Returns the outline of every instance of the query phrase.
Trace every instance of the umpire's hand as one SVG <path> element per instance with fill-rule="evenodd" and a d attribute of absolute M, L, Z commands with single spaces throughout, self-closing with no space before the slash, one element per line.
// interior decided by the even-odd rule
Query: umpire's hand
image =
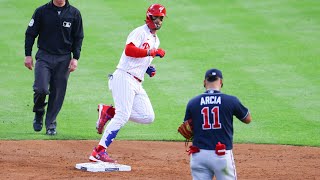
<path fill-rule="evenodd" d="M 25 59 L 24 64 L 28 69 L 32 70 L 33 68 L 33 60 L 32 56 L 26 56 Z"/>
<path fill-rule="evenodd" d="M 72 72 L 76 70 L 78 62 L 77 59 L 71 59 L 69 66 L 69 72 Z"/>

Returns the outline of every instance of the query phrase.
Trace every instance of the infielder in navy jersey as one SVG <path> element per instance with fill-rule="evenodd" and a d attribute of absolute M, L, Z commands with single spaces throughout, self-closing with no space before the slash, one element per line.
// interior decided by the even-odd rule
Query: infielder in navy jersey
<path fill-rule="evenodd" d="M 193 134 L 192 146 L 190 146 L 190 164 L 192 175 L 194 180 L 203 180 L 212 179 L 215 175 L 217 180 L 237 179 L 236 170 L 232 151 L 233 145 L 233 116 L 235 116 L 242 122 L 247 124 L 251 122 L 251 116 L 249 111 L 240 101 L 237 97 L 221 93 L 221 89 L 223 85 L 223 79 L 222 72 L 217 69 L 210 69 L 205 74 L 204 86 L 207 90 L 205 92 L 191 99 L 187 106 L 184 120 L 186 121 L 192 118 Z"/>

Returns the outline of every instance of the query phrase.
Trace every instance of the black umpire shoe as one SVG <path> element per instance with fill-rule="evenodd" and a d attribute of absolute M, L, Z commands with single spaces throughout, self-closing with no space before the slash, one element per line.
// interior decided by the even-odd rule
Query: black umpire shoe
<path fill-rule="evenodd" d="M 43 117 L 45 112 L 36 112 L 35 115 L 33 122 L 33 127 L 35 132 L 36 131 L 38 132 L 42 130 L 43 122 Z"/>
<path fill-rule="evenodd" d="M 47 129 L 46 134 L 52 136 L 56 135 L 57 133 L 55 129 Z"/>

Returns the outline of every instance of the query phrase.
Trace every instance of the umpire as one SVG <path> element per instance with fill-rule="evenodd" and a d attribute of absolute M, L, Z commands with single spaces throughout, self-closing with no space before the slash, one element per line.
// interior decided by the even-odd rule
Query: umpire
<path fill-rule="evenodd" d="M 33 112 L 35 112 L 35 116 L 33 122 L 33 127 L 35 131 L 41 131 L 43 124 L 43 118 L 45 114 L 45 108 L 48 104 L 45 122 L 46 130 L 46 135 L 56 135 L 56 129 L 57 123 L 56 118 L 62 106 L 66 91 L 68 78 L 71 71 L 76 70 L 80 54 L 82 43 L 84 37 L 82 19 L 81 15 L 79 10 L 69 4 L 68 0 L 51 0 L 50 2 L 36 9 L 29 24 L 25 34 L 25 59 L 24 63 L 27 68 L 32 70 L 33 68 L 32 48 L 36 37 L 38 37 L 37 44 L 38 50 L 35 57 L 36 61 L 34 75 L 35 78 L 33 86 L 34 96 L 34 101 Z M 47 94 L 48 96 L 48 102 L 45 102 Z"/>

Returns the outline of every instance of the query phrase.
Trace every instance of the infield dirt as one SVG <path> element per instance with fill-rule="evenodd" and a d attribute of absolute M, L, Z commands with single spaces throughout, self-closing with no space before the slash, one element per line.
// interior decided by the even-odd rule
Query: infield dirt
<path fill-rule="evenodd" d="M 116 159 L 121 164 L 131 165 L 132 171 L 128 172 L 88 172 L 79 170 L 75 168 L 75 164 L 87 162 L 92 149 L 98 142 L 91 140 L 81 141 L 67 140 L 63 141 L 53 140 L 27 141 L 0 141 L 0 175 L 1 179 L 75 179 L 162 179 L 181 179 L 183 180 L 192 179 L 189 166 L 189 157 L 185 151 L 184 142 L 142 141 L 123 141 L 119 140 L 114 142 L 108 151 L 112 158 Z M 276 145 L 235 144 L 233 151 L 238 175 L 238 179 L 253 180 L 272 179 L 280 180 L 311 179 L 315 180 L 320 178 L 320 148 L 314 147 Z"/>

